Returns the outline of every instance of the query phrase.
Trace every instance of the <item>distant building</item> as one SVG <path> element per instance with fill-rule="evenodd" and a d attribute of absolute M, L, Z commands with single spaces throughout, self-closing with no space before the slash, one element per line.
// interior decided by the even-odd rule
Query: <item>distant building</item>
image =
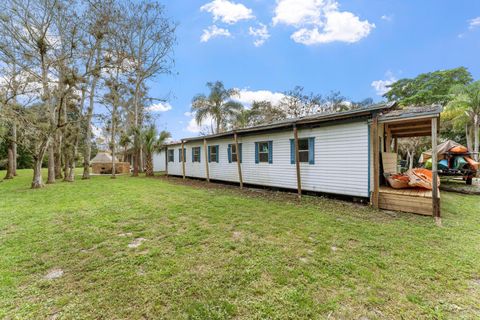
<path fill-rule="evenodd" d="M 98 152 L 97 154 L 91 161 L 92 172 L 95 174 L 112 174 L 112 156 L 107 152 Z M 130 173 L 130 164 L 127 162 L 119 162 L 115 156 L 115 168 L 116 173 Z"/>

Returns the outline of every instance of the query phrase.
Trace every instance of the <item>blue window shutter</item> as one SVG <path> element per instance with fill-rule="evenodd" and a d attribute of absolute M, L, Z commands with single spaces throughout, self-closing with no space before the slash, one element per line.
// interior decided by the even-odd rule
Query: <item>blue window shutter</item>
<path fill-rule="evenodd" d="M 208 157 L 207 161 L 210 162 L 212 161 L 210 161 L 211 157 L 211 146 L 207 147 L 208 149 Z"/>
<path fill-rule="evenodd" d="M 272 164 L 273 162 L 273 141 L 268 141 L 268 160 L 269 164 Z"/>
<path fill-rule="evenodd" d="M 315 139 L 314 137 L 310 137 L 309 139 L 308 137 L 309 155 L 309 164 L 315 164 Z"/>
<path fill-rule="evenodd" d="M 184 157 L 183 158 L 185 162 L 187 161 L 186 158 L 186 147 L 185 149 L 184 147 L 183 152 Z"/>
<path fill-rule="evenodd" d="M 233 145 L 229 144 L 227 149 L 228 157 L 228 162 L 231 163 L 232 161 L 232 151 L 231 153 L 232 146 Z"/>
<path fill-rule="evenodd" d="M 179 162 L 182 162 L 181 149 L 177 150 L 180 152 L 178 152 L 179 156 Z"/>
<path fill-rule="evenodd" d="M 201 162 L 201 155 L 202 155 L 201 151 L 201 147 L 198 148 L 199 152 L 199 162 Z"/>
<path fill-rule="evenodd" d="M 237 160 L 238 158 L 241 164 L 242 162 L 242 143 L 237 144 L 239 145 L 239 150 L 237 156 Z"/>
<path fill-rule="evenodd" d="M 255 163 L 258 164 L 259 162 L 259 153 L 258 146 L 258 142 L 255 142 Z"/>
<path fill-rule="evenodd" d="M 218 164 L 219 160 L 219 145 L 217 145 L 215 146 L 216 150 L 216 161 Z"/>
<path fill-rule="evenodd" d="M 194 153 L 195 147 L 191 149 L 192 151 L 192 164 L 195 160 L 194 157 Z"/>
<path fill-rule="evenodd" d="M 290 148 L 291 156 L 290 158 L 291 164 L 295 164 L 295 153 L 296 155 L 295 148 L 295 141 L 294 139 L 290 139 Z"/>

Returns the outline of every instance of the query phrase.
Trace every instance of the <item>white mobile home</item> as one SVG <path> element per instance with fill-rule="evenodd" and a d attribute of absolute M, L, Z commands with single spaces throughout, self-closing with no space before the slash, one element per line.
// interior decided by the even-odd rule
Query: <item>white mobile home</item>
<path fill-rule="evenodd" d="M 379 104 L 368 107 L 344 112 L 318 115 L 286 120 L 281 122 L 212 135 L 185 139 L 178 143 L 168 145 L 154 158 L 155 171 L 164 171 L 169 175 L 199 178 L 210 180 L 234 182 L 244 184 L 274 187 L 297 190 L 300 195 L 302 191 L 309 191 L 365 198 L 371 198 L 379 193 L 380 170 L 374 152 L 375 143 L 382 144 L 392 137 L 385 137 L 386 130 L 378 130 L 384 126 L 377 123 L 393 108 L 393 104 Z M 390 151 L 377 145 L 378 153 Z M 373 139 L 373 129 L 379 139 Z"/>

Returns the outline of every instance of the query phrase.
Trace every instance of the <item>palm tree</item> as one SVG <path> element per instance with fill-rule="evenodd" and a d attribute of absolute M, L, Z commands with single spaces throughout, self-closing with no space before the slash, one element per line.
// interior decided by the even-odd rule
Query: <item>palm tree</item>
<path fill-rule="evenodd" d="M 242 109 L 235 113 L 233 121 L 233 127 L 237 129 L 238 128 L 245 128 L 250 126 L 254 124 L 254 118 L 256 115 L 255 111 L 254 111 L 247 109 Z"/>
<path fill-rule="evenodd" d="M 145 170 L 146 176 L 154 176 L 153 167 L 153 153 L 160 150 L 164 143 L 166 139 L 170 138 L 171 136 L 170 132 L 166 131 L 161 131 L 158 136 L 156 128 L 154 125 L 151 125 L 142 133 L 146 158 Z"/>
<path fill-rule="evenodd" d="M 462 85 L 453 87 L 451 92 L 454 96 L 453 100 L 449 102 L 449 106 L 462 110 L 468 117 L 470 123 L 473 127 L 474 137 L 473 147 L 474 159 L 478 162 L 479 142 L 480 116 L 480 81 L 477 81 L 470 84 L 463 86 Z"/>
<path fill-rule="evenodd" d="M 208 81 L 207 86 L 210 90 L 209 95 L 199 94 L 194 97 L 192 101 L 192 106 L 191 110 L 195 113 L 196 122 L 200 125 L 203 121 L 209 117 L 213 119 L 215 127 L 214 133 L 219 133 L 225 130 L 228 124 L 228 120 L 235 117 L 236 113 L 243 109 L 243 105 L 237 102 L 231 100 L 231 98 L 239 95 L 238 90 L 234 89 L 226 89 L 221 81 L 217 81 L 213 83 Z"/>

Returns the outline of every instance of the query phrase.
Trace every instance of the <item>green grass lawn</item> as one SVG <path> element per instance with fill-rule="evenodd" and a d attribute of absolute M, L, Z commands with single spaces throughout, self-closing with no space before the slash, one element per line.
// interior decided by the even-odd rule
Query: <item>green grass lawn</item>
<path fill-rule="evenodd" d="M 429 318 L 475 319 L 480 317 L 480 197 L 442 192 L 443 227 L 437 227 L 430 217 L 387 213 L 352 203 L 306 196 L 300 203 L 287 193 L 241 192 L 237 188 L 198 187 L 204 183 L 183 184 L 179 179 L 118 177 L 115 181 L 105 177 L 93 177 L 91 181 L 61 182 L 39 190 L 29 190 L 31 171 L 23 169 L 15 180 L 0 182 L 0 318 L 114 319 L 163 318 L 218 319 L 231 318 L 245 319 L 260 318 L 400 319 Z M 63 276 L 52 280 L 44 278 L 53 269 L 63 269 Z M 137 248 L 127 246 L 139 237 L 145 239 Z"/>

